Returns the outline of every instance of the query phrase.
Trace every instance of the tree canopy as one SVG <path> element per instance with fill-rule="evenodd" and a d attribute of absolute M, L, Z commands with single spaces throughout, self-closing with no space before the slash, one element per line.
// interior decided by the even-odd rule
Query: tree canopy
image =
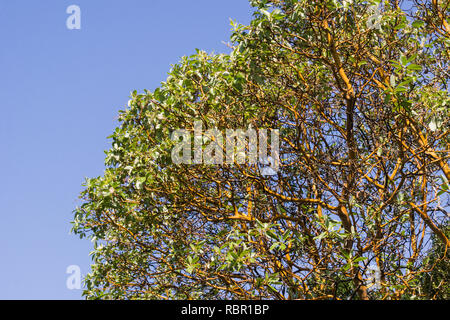
<path fill-rule="evenodd" d="M 87 179 L 81 197 L 83 202 L 74 212 L 73 231 L 81 237 L 90 236 L 94 242 L 92 271 L 85 279 L 85 297 L 92 299 L 397 299 L 448 298 L 449 268 L 447 250 L 450 244 L 448 231 L 450 118 L 449 77 L 450 46 L 449 1 L 275 0 L 250 0 L 255 15 L 248 26 L 233 23 L 229 54 L 208 54 L 200 50 L 173 66 L 166 80 L 155 91 L 133 92 L 128 105 L 120 114 L 120 124 L 111 136 L 113 146 L 106 153 L 104 176 Z M 261 163 L 241 162 L 218 164 L 192 163 L 173 163 L 172 151 L 177 142 L 171 134 L 178 129 L 187 129 L 189 142 L 195 143 L 194 128 L 196 121 L 205 129 L 277 129 L 279 133 L 279 167 L 274 175 L 261 174 Z M 204 149 L 213 140 L 202 136 Z M 245 150 L 248 157 L 251 146 L 248 142 Z"/>

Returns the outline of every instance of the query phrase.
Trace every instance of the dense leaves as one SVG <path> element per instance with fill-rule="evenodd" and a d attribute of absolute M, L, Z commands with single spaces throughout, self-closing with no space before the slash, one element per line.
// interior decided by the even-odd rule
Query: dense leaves
<path fill-rule="evenodd" d="M 124 299 L 268 298 L 275 299 L 403 299 L 448 297 L 448 264 L 432 262 L 445 260 L 450 242 L 443 226 L 448 221 L 449 197 L 449 59 L 450 34 L 448 1 L 370 1 L 252 0 L 254 19 L 248 27 L 234 23 L 230 55 L 212 55 L 199 51 L 174 65 L 166 81 L 153 92 L 133 92 L 128 106 L 120 115 L 120 125 L 111 136 L 112 148 L 106 152 L 106 169 L 103 176 L 87 180 L 82 195 L 83 204 L 74 211 L 73 231 L 79 235 L 92 237 L 94 244 L 92 272 L 85 278 L 87 298 Z M 279 129 L 281 165 L 275 176 L 261 173 L 261 164 L 237 163 L 218 165 L 172 163 L 171 152 L 177 142 L 171 139 L 172 131 L 182 128 L 190 130 L 192 142 L 194 121 L 201 121 L 203 129 Z M 429 273 L 436 267 L 447 275 Z"/>

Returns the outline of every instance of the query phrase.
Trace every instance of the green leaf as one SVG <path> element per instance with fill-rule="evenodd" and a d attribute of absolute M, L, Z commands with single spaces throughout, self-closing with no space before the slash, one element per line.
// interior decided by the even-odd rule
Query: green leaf
<path fill-rule="evenodd" d="M 362 261 L 367 260 L 367 257 L 359 257 L 355 259 L 354 262 L 355 263 Z"/>
<path fill-rule="evenodd" d="M 419 65 L 415 64 L 411 64 L 407 66 L 407 69 L 410 70 L 421 71 L 422 69 L 423 68 Z"/>
<path fill-rule="evenodd" d="M 406 66 L 408 62 L 408 58 L 407 60 L 406 56 L 402 55 L 400 58 L 400 61 L 403 66 Z"/>
<path fill-rule="evenodd" d="M 398 93 L 405 92 L 406 90 L 406 88 L 402 86 L 398 86 L 394 89 L 394 93 Z"/>
<path fill-rule="evenodd" d="M 269 18 L 271 17 L 271 14 L 267 11 L 264 9 L 260 9 L 260 13 L 261 12 L 266 16 Z"/>
<path fill-rule="evenodd" d="M 408 25 L 404 22 L 400 23 L 400 24 L 395 26 L 394 29 L 395 30 L 399 30 L 404 28 Z"/>
<path fill-rule="evenodd" d="M 361 61 L 358 63 L 358 67 L 360 67 L 367 64 L 367 61 Z"/>
<path fill-rule="evenodd" d="M 393 74 L 391 74 L 390 77 L 390 83 L 391 87 L 395 87 L 396 83 L 396 76 Z"/>
<path fill-rule="evenodd" d="M 326 237 L 327 236 L 327 232 L 326 231 L 322 233 L 314 238 L 315 240 L 319 240 L 319 241 Z"/>
<path fill-rule="evenodd" d="M 435 131 L 437 130 L 437 124 L 435 120 L 436 119 L 432 119 L 429 124 L 429 129 L 434 132 Z"/>
<path fill-rule="evenodd" d="M 383 152 L 383 151 L 382 147 L 379 147 L 377 151 L 377 154 L 380 158 L 381 156 Z"/>
<path fill-rule="evenodd" d="M 397 86 L 401 86 L 403 87 L 407 85 L 412 82 L 412 78 L 409 79 L 398 84 L 400 85 Z"/>
<path fill-rule="evenodd" d="M 417 20 L 413 22 L 412 25 L 413 28 L 418 28 L 422 27 L 425 23 L 426 22 L 419 20 Z"/>

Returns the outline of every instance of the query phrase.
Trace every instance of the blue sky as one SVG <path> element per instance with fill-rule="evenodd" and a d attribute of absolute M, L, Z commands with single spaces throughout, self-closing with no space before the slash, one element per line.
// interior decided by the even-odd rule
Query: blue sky
<path fill-rule="evenodd" d="M 66 286 L 66 268 L 70 265 L 80 265 L 82 274 L 89 272 L 91 243 L 70 234 L 72 211 L 79 202 L 78 197 L 84 178 L 101 175 L 103 171 L 104 150 L 109 148 L 108 137 L 117 124 L 118 110 L 123 109 L 131 91 L 156 88 L 165 78 L 171 64 L 176 63 L 181 56 L 193 54 L 197 48 L 212 52 L 229 52 L 223 41 L 227 42 L 230 34 L 229 17 L 245 25 L 251 20 L 251 8 L 246 0 L 165 0 L 98 0 L 72 1 L 50 0 L 40 1 L 26 0 L 0 0 L 0 129 L 1 156 L 0 161 L 0 251 L 0 299 L 81 299 L 81 290 L 69 290 Z M 74 3 L 81 8 L 81 30 L 66 29 L 66 8 Z"/>

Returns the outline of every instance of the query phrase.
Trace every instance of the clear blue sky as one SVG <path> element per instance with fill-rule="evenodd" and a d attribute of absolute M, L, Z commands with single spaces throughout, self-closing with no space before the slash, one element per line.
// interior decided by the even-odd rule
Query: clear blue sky
<path fill-rule="evenodd" d="M 63 1 L 59 0 L 0 0 L 0 140 L 1 146 L 0 169 L 0 299 L 81 299 L 81 291 L 66 289 L 66 268 L 70 265 L 79 265 L 83 274 L 89 271 L 91 243 L 70 234 L 72 211 L 79 202 L 78 197 L 84 178 L 101 175 L 103 171 L 104 150 L 109 148 L 107 137 L 115 129 L 118 112 L 127 104 L 129 93 L 134 90 L 154 89 L 165 79 L 171 64 L 176 63 L 181 56 L 193 54 L 197 48 L 212 52 L 229 52 L 223 41 L 228 41 L 230 33 L 229 17 L 247 25 L 251 18 L 251 8 L 246 0 L 110 0 Z M 67 30 L 66 25 L 66 8 L 73 3 L 81 8 L 81 30 Z"/>

